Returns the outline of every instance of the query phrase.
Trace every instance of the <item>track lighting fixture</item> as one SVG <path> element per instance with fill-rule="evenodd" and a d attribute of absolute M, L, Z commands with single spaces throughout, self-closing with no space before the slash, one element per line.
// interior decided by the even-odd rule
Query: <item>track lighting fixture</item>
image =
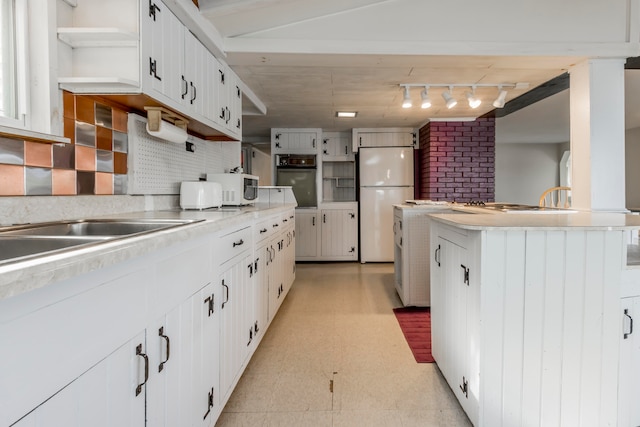
<path fill-rule="evenodd" d="M 471 92 L 466 92 L 465 96 L 466 96 L 469 106 L 474 109 L 480 106 L 481 102 L 481 100 L 476 97 L 475 94 L 475 87 L 474 85 Z"/>
<path fill-rule="evenodd" d="M 528 89 L 530 83 L 500 83 L 496 84 L 478 83 L 455 83 L 448 84 L 444 83 L 440 84 L 424 83 L 404 83 L 399 85 L 404 89 L 402 108 L 409 108 L 413 105 L 411 99 L 410 88 L 415 87 L 424 88 L 421 92 L 421 108 L 425 109 L 432 107 L 432 100 L 429 95 L 429 91 L 435 87 L 444 88 L 444 90 L 441 94 L 445 102 L 448 109 L 452 109 L 457 105 L 457 101 L 453 96 L 452 92 L 454 87 L 466 87 L 472 90 L 465 92 L 469 107 L 473 109 L 477 108 L 481 105 L 482 101 L 481 97 L 476 94 L 476 88 L 498 88 L 498 96 L 494 100 L 492 105 L 496 108 L 503 108 L 505 104 L 507 93 L 506 87 L 518 90 L 523 90 Z"/>
<path fill-rule="evenodd" d="M 502 88 L 502 86 L 498 86 L 499 94 L 498 96 L 494 101 L 492 105 L 496 108 L 502 108 L 504 107 L 507 94 L 507 91 Z"/>
<path fill-rule="evenodd" d="M 405 88 L 402 106 L 404 108 L 410 108 L 412 105 L 412 103 L 408 86 L 405 86 Z"/>
<path fill-rule="evenodd" d="M 432 104 L 428 94 L 428 86 L 425 86 L 424 90 L 421 93 L 421 100 L 422 100 L 421 104 L 421 108 L 426 109 L 426 108 L 430 108 Z"/>
<path fill-rule="evenodd" d="M 442 97 L 444 98 L 447 108 L 450 109 L 456 106 L 457 105 L 457 101 L 452 95 L 453 87 L 451 86 L 450 85 L 448 90 L 442 93 Z"/>

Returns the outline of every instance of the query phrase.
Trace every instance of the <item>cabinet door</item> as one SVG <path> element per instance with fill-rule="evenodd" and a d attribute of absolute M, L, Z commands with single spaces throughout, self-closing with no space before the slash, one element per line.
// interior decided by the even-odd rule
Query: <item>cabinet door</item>
<path fill-rule="evenodd" d="M 192 376 L 195 389 L 195 397 L 192 403 L 193 425 L 212 426 L 222 410 L 219 381 L 219 349 L 220 345 L 219 332 L 219 316 L 220 312 L 219 299 L 219 290 L 215 283 L 210 283 L 198 292 L 190 301 L 194 315 L 194 340 Z"/>
<path fill-rule="evenodd" d="M 297 259 L 308 257 L 314 257 L 318 256 L 318 232 L 320 225 L 317 218 L 317 211 L 314 210 L 310 212 L 300 212 L 296 209 L 296 222 L 296 243 L 295 250 Z"/>
<path fill-rule="evenodd" d="M 322 145 L 322 151 L 323 159 L 331 160 L 338 158 L 346 160 L 352 156 L 353 152 L 352 153 L 351 135 L 343 135 L 333 136 L 323 136 Z"/>
<path fill-rule="evenodd" d="M 160 98 L 168 98 L 176 101 L 180 99 L 184 87 L 181 83 L 181 70 L 184 54 L 184 27 L 175 15 L 159 0 L 152 0 L 148 2 L 141 1 L 141 60 L 142 82 L 144 91 Z"/>
<path fill-rule="evenodd" d="M 145 354 L 144 341 L 144 332 L 143 331 L 65 387 L 19 421 L 13 426 L 20 427 L 34 427 L 83 426 L 110 427 L 143 426 L 145 422 L 145 397 L 144 388 L 145 358 L 135 353 L 139 345 L 140 354 Z M 141 384 L 140 391 L 136 396 L 136 387 Z"/>
<path fill-rule="evenodd" d="M 156 426 L 199 425 L 208 409 L 208 389 L 217 387 L 210 378 L 204 382 L 209 386 L 203 389 L 201 381 L 205 379 L 202 371 L 203 332 L 204 323 L 203 312 L 210 307 L 204 305 L 201 290 L 197 293 L 179 305 L 148 328 L 147 337 L 151 375 L 147 386 L 147 416 L 149 423 Z M 210 363 L 215 362 L 218 356 L 209 356 Z"/>
<path fill-rule="evenodd" d="M 272 129 L 272 152 L 277 153 L 308 154 L 316 154 L 319 150 L 318 145 L 322 142 L 318 139 L 322 136 L 318 129 L 304 129 L 284 128 L 282 129 Z"/>
<path fill-rule="evenodd" d="M 633 297 L 631 298 L 622 298 L 621 303 L 622 327 L 620 355 L 620 367 L 618 411 L 618 425 L 623 426 L 636 426 L 640 425 L 640 407 L 637 400 L 640 395 L 640 338 L 638 335 L 637 329 L 640 325 L 637 320 L 640 318 L 640 297 Z"/>
<path fill-rule="evenodd" d="M 240 139 L 242 135 L 242 91 L 240 85 L 240 80 L 230 68 L 228 71 L 232 80 L 229 89 L 230 90 L 229 97 L 229 102 L 231 113 L 231 119 L 229 125 L 229 129 Z"/>
<path fill-rule="evenodd" d="M 217 120 L 220 125 L 229 130 L 231 119 L 231 110 L 229 106 L 230 83 L 229 80 L 228 67 L 222 62 L 218 61 L 217 80 L 218 102 L 218 111 Z"/>
<path fill-rule="evenodd" d="M 438 236 L 436 249 L 437 253 L 434 268 L 440 272 L 434 277 L 440 282 L 432 285 L 435 289 L 435 298 L 432 311 L 432 343 L 437 363 L 462 406 L 473 423 L 477 423 L 479 410 L 479 348 L 477 348 L 477 325 L 480 321 L 478 307 L 479 301 L 478 280 L 472 281 L 472 273 L 477 275 L 477 271 L 471 272 L 469 255 L 467 249 L 444 238 Z"/>
<path fill-rule="evenodd" d="M 223 266 L 224 271 L 219 278 L 221 304 L 220 315 L 220 389 L 222 401 L 226 401 L 227 396 L 231 390 L 248 354 L 248 343 L 250 343 L 249 326 L 246 303 L 247 267 L 250 261 L 248 257 L 240 255 Z"/>
<path fill-rule="evenodd" d="M 332 257 L 341 258 L 353 256 L 357 256 L 356 246 L 357 248 L 357 221 L 355 212 L 351 210 L 331 209 L 331 210 L 321 210 L 322 225 L 321 240 L 321 249 L 323 257 Z"/>
<path fill-rule="evenodd" d="M 207 57 L 208 51 L 202 44 L 188 29 L 184 28 L 184 60 L 182 61 L 181 80 L 182 89 L 180 100 L 181 104 L 185 106 L 186 110 L 201 116 L 205 118 L 205 97 L 210 96 L 206 91 L 206 83 L 205 75 L 208 64 Z"/>

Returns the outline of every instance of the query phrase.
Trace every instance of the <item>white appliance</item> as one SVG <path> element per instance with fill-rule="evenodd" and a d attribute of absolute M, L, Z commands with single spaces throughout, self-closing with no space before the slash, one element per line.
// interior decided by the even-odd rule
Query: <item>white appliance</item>
<path fill-rule="evenodd" d="M 364 147 L 359 149 L 360 211 L 360 259 L 362 263 L 369 262 L 394 262 L 393 208 L 393 204 L 403 204 L 406 200 L 414 198 L 414 152 L 413 147 Z"/>
<path fill-rule="evenodd" d="M 220 184 L 215 182 L 197 181 L 186 181 L 181 182 L 180 193 L 180 205 L 182 209 L 204 209 L 222 206 L 222 188 Z"/>
<path fill-rule="evenodd" d="M 224 173 L 220 174 L 207 174 L 207 181 L 220 183 L 222 187 L 222 204 L 227 205 L 236 206 L 252 204 L 258 201 L 258 193 L 259 177 L 257 176 L 240 173 Z"/>

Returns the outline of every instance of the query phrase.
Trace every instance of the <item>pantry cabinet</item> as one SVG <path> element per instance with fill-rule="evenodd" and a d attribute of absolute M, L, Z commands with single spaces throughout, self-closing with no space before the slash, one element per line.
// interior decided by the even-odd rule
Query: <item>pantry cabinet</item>
<path fill-rule="evenodd" d="M 618 402 L 620 343 L 624 320 L 620 305 L 621 264 L 623 243 L 622 232 L 613 230 L 568 228 L 560 230 L 552 228 L 464 227 L 434 215 L 431 224 L 431 237 L 432 347 L 435 360 L 459 402 L 475 426 L 515 425 L 634 425 L 618 421 Z"/>

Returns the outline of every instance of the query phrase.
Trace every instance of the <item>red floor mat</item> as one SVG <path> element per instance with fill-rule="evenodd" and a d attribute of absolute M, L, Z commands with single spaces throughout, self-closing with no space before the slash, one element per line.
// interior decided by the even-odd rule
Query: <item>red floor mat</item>
<path fill-rule="evenodd" d="M 434 361 L 431 351 L 431 327 L 430 308 L 408 307 L 401 307 L 393 310 L 409 346 L 415 358 L 418 363 L 433 363 Z"/>

